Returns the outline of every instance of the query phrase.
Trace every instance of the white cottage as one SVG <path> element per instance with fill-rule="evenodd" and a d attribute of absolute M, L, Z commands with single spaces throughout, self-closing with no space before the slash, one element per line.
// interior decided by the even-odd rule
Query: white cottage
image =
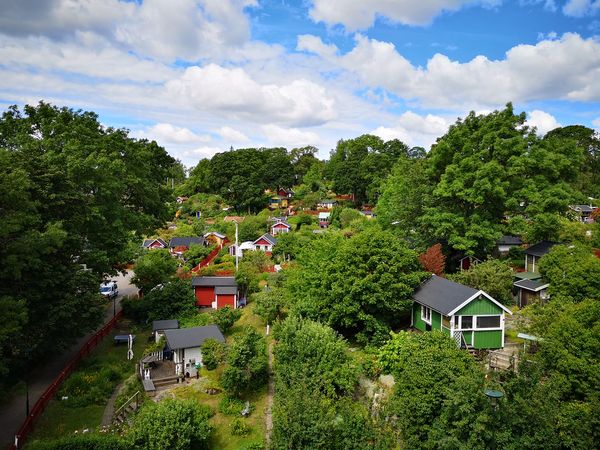
<path fill-rule="evenodd" d="M 221 343 L 225 343 L 225 339 L 219 328 L 215 325 L 206 325 L 208 326 L 193 327 L 191 328 L 164 330 L 168 348 L 173 351 L 173 361 L 175 365 L 175 371 L 176 375 L 193 376 L 197 373 L 197 367 L 202 364 L 202 360 L 201 347 L 205 340 L 212 338 Z"/>

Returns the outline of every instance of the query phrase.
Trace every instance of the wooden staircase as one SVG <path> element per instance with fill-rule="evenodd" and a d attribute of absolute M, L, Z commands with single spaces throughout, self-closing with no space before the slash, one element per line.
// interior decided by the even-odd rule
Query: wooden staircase
<path fill-rule="evenodd" d="M 113 418 L 113 425 L 120 425 L 126 422 L 129 416 L 134 413 L 139 409 L 139 401 L 140 391 L 137 391 L 134 395 L 127 400 L 120 408 L 115 411 Z"/>

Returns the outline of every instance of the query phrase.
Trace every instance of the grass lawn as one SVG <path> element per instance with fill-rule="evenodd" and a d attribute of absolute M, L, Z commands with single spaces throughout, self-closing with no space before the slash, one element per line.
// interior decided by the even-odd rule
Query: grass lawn
<path fill-rule="evenodd" d="M 252 443 L 263 443 L 265 434 L 265 422 L 264 413 L 267 406 L 267 390 L 266 386 L 242 399 L 244 402 L 249 401 L 253 408 L 251 413 L 247 418 L 243 418 L 239 415 L 231 416 L 220 413 L 218 407 L 220 400 L 226 397 L 224 393 L 210 395 L 201 390 L 205 384 L 201 382 L 174 389 L 173 393 L 177 398 L 188 399 L 193 399 L 211 407 L 215 414 L 209 421 L 214 428 L 210 442 L 210 448 L 222 450 L 239 450 Z M 239 417 L 250 427 L 250 432 L 245 436 L 236 436 L 231 433 L 231 423 Z M 212 372 L 202 368 L 201 375 L 209 380 L 208 383 L 217 385 L 222 366 Z"/>
<path fill-rule="evenodd" d="M 136 361 L 147 344 L 149 331 L 132 331 L 136 336 L 134 347 L 134 360 L 128 361 L 126 357 L 127 353 L 127 345 L 115 345 L 113 338 L 116 334 L 125 334 L 129 328 L 126 322 L 121 322 L 92 352 L 78 367 L 64 383 L 56 398 L 51 401 L 36 423 L 34 430 L 30 436 L 30 440 L 39 439 L 52 439 L 71 434 L 76 430 L 81 430 L 87 428 L 91 431 L 101 425 L 102 417 L 108 400 L 117 386 L 133 373 Z M 110 378 L 102 377 L 102 370 L 110 370 Z M 59 399 L 63 395 L 69 395 L 69 400 L 63 401 Z M 94 393 L 93 398 L 87 401 L 82 398 Z M 71 394 L 80 391 L 80 396 Z M 69 392 L 64 391 L 70 385 Z"/>

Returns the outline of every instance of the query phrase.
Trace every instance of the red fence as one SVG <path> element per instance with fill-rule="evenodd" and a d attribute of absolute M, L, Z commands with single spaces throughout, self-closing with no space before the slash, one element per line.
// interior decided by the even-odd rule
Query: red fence
<path fill-rule="evenodd" d="M 79 351 L 68 363 L 58 376 L 52 382 L 40 397 L 31 409 L 29 415 L 25 420 L 19 429 L 16 435 L 14 444 L 9 447 L 12 450 L 19 449 L 32 429 L 35 422 L 42 413 L 47 405 L 57 392 L 62 383 L 73 371 L 79 362 L 93 350 L 111 330 L 122 316 L 122 311 L 120 311 L 86 342 Z"/>
<path fill-rule="evenodd" d="M 201 268 L 206 266 L 210 264 L 214 258 L 218 255 L 221 250 L 229 241 L 226 238 L 223 243 L 223 246 L 217 247 L 212 251 L 195 267 L 190 271 L 195 272 L 193 273 L 198 272 Z"/>

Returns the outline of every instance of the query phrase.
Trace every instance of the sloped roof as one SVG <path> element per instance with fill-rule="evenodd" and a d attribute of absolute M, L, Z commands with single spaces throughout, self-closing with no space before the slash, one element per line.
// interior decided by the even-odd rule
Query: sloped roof
<path fill-rule="evenodd" d="M 157 239 L 148 239 L 144 240 L 143 245 L 144 248 L 150 247 L 154 242 L 159 242 L 163 247 L 167 247 L 167 243 L 163 240 L 159 238 L 155 238 Z"/>
<path fill-rule="evenodd" d="M 179 324 L 178 320 L 154 320 L 152 326 L 153 332 L 170 329 L 177 329 L 179 328 Z"/>
<path fill-rule="evenodd" d="M 523 279 L 525 280 L 520 280 L 514 283 L 514 286 L 523 289 L 530 291 L 536 292 L 542 290 L 550 285 L 546 282 L 539 279 L 535 280 Z"/>
<path fill-rule="evenodd" d="M 576 211 L 585 212 L 589 213 L 593 212 L 595 208 L 588 205 L 570 205 L 570 208 L 575 210 Z"/>
<path fill-rule="evenodd" d="M 236 284 L 236 286 L 219 286 L 215 287 L 215 294 L 218 295 L 230 295 L 237 294 L 238 289 Z"/>
<path fill-rule="evenodd" d="M 170 240 L 169 246 L 170 248 L 181 247 L 189 247 L 193 244 L 204 245 L 204 236 L 201 237 L 175 237 Z"/>
<path fill-rule="evenodd" d="M 271 234 L 265 233 L 267 234 L 264 234 L 253 242 L 253 244 L 255 244 L 262 239 L 266 240 L 267 241 L 272 245 L 274 245 L 277 243 L 277 239 L 270 235 Z"/>
<path fill-rule="evenodd" d="M 543 256 L 548 253 L 553 246 L 560 244 L 554 241 L 542 241 L 529 247 L 525 250 L 525 254 L 539 257 Z"/>
<path fill-rule="evenodd" d="M 284 221 L 279 221 L 270 226 L 272 227 L 271 228 L 281 225 L 283 225 L 287 228 L 291 228 L 291 225 L 288 223 Z"/>
<path fill-rule="evenodd" d="M 447 316 L 452 311 L 469 299 L 475 296 L 480 292 L 478 290 L 446 279 L 435 275 L 433 275 L 417 289 L 413 295 L 413 299 L 420 304 L 427 306 Z"/>
<path fill-rule="evenodd" d="M 519 237 L 506 235 L 500 238 L 497 243 L 499 245 L 522 245 L 522 241 Z"/>
<path fill-rule="evenodd" d="M 206 238 L 212 235 L 213 236 L 215 236 L 221 239 L 225 239 L 226 237 L 226 236 L 220 233 L 215 231 L 211 231 L 204 234 L 205 239 Z"/>
<path fill-rule="evenodd" d="M 165 330 L 165 335 L 168 347 L 173 350 L 178 349 L 200 347 L 207 339 L 212 338 L 224 344 L 225 339 L 219 328 L 215 325 L 204 326 L 180 329 Z"/>
<path fill-rule="evenodd" d="M 192 286 L 207 286 L 211 287 L 222 286 L 237 286 L 237 284 L 234 277 L 228 276 L 230 277 L 206 276 L 199 277 L 192 277 Z"/>

